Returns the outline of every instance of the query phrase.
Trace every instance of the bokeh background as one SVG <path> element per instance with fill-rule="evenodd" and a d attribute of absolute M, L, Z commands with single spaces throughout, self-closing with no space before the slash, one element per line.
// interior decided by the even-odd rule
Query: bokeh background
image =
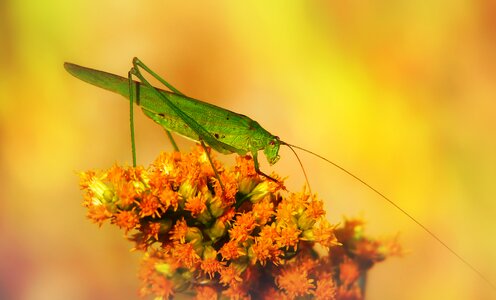
<path fill-rule="evenodd" d="M 122 98 L 79 81 L 63 70 L 64 60 L 124 75 L 128 72 L 132 57 L 136 55 L 187 95 L 248 115 L 286 141 L 311 149 L 345 166 L 396 201 L 489 278 L 496 283 L 496 183 L 496 4 L 493 0 L 371 1 L 222 1 L 55 1 L 3 0 L 0 7 L 0 299 L 133 299 L 137 298 L 139 254 L 128 252 L 131 246 L 123 237 L 123 233 L 109 226 L 98 227 L 86 220 L 76 172 L 93 168 L 107 168 L 115 162 L 131 162 L 127 103 Z M 368 277 L 367 299 L 490 299 L 491 291 L 484 282 L 410 220 L 354 180 L 319 160 L 301 153 L 314 191 L 326 201 L 330 221 L 339 222 L 343 215 L 365 217 L 370 236 L 392 236 L 400 232 L 403 246 L 410 252 L 403 258 L 394 258 L 376 266 Z M 162 129 L 138 112 L 136 119 L 139 164 L 149 164 L 161 150 L 170 149 Z M 284 148 L 281 161 L 271 168 L 264 163 L 263 167 L 289 177 L 287 187 L 299 191 L 305 180 L 292 153 Z M 186 151 L 193 143 L 179 138 L 180 144 Z M 234 157 L 220 157 L 229 164 Z"/>

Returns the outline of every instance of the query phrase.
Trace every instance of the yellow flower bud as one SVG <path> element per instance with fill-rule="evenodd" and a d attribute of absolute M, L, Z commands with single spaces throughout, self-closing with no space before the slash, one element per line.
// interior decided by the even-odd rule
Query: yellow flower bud
<path fill-rule="evenodd" d="M 185 237 L 186 242 L 192 242 L 195 246 L 202 243 L 203 237 L 203 236 L 200 229 L 196 227 L 189 227 L 187 230 Z"/>
<path fill-rule="evenodd" d="M 311 218 L 308 214 L 304 213 L 298 218 L 298 224 L 297 222 L 299 229 L 300 229 L 304 231 L 310 229 L 315 225 L 316 221 L 315 219 Z"/>
<path fill-rule="evenodd" d="M 245 258 L 238 259 L 236 260 L 231 262 L 230 266 L 234 267 L 239 274 L 243 273 L 247 268 L 249 264 L 249 260 L 245 257 Z"/>
<path fill-rule="evenodd" d="M 203 259 L 212 259 L 217 257 L 217 251 L 211 246 L 205 246 L 204 249 L 202 256 L 203 254 Z"/>
<path fill-rule="evenodd" d="M 216 240 L 224 236 L 226 232 L 226 227 L 224 222 L 220 220 L 216 220 L 216 221 L 213 226 L 206 231 L 206 232 L 212 240 Z"/>
<path fill-rule="evenodd" d="M 172 276 L 174 273 L 170 265 L 166 263 L 159 263 L 155 264 L 155 270 L 160 273 L 165 275 L 168 277 Z"/>
<path fill-rule="evenodd" d="M 251 191 L 251 192 L 249 195 L 252 203 L 256 203 L 263 199 L 270 191 L 269 189 L 269 185 L 268 181 L 264 181 L 260 183 Z"/>
<path fill-rule="evenodd" d="M 165 219 L 160 221 L 160 228 L 159 232 L 160 234 L 164 234 L 168 232 L 172 227 L 172 220 L 168 219 Z"/>
<path fill-rule="evenodd" d="M 181 197 L 180 198 L 180 202 L 179 204 L 183 209 L 186 199 L 190 198 L 196 195 L 198 190 L 196 185 L 192 185 L 192 183 L 188 180 L 181 184 L 181 185 L 178 192 Z"/>
<path fill-rule="evenodd" d="M 315 241 L 315 237 L 314 233 L 312 229 L 307 229 L 309 230 L 304 230 L 302 233 L 302 237 L 300 238 L 301 240 L 310 241 Z"/>
<path fill-rule="evenodd" d="M 206 208 L 204 211 L 197 216 L 197 220 L 203 224 L 205 225 L 209 223 L 212 219 L 212 215 L 210 213 Z"/>
<path fill-rule="evenodd" d="M 99 205 L 106 204 L 112 201 L 114 193 L 114 191 L 106 184 L 102 181 L 103 177 L 103 175 L 101 178 L 93 177 L 88 184 L 88 188 L 92 195 L 93 195 L 92 199 L 93 205 Z M 81 176 L 85 175 L 82 172 L 80 176 Z"/>
<path fill-rule="evenodd" d="M 258 183 L 258 182 L 259 181 L 254 178 L 248 177 L 244 177 L 240 179 L 238 187 L 238 192 L 242 194 L 246 195 L 250 194 L 255 187 Z"/>
<path fill-rule="evenodd" d="M 225 209 L 224 209 L 222 201 L 220 197 L 215 197 L 208 200 L 208 207 L 211 214 L 214 218 L 216 218 L 220 216 L 224 213 Z"/>

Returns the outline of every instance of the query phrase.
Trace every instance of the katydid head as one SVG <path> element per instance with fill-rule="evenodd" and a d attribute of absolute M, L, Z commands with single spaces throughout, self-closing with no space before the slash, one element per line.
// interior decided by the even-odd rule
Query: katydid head
<path fill-rule="evenodd" d="M 279 153 L 279 150 L 281 142 L 278 136 L 273 136 L 273 139 L 271 139 L 264 149 L 264 153 L 270 165 L 274 164 L 278 161 L 280 157 L 278 153 Z"/>

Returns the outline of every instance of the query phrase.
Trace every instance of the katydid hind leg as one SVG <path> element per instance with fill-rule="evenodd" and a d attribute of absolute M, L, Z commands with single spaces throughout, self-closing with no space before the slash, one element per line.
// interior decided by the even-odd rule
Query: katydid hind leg
<path fill-rule="evenodd" d="M 142 68 L 151 75 L 158 80 L 164 85 L 168 88 L 173 92 L 180 95 L 185 96 L 183 93 L 178 90 L 173 86 L 156 73 L 147 66 L 140 60 L 136 57 L 134 58 L 133 59 L 133 65 L 134 67 L 138 66 Z"/>
<path fill-rule="evenodd" d="M 152 86 L 146 78 L 142 74 L 139 69 L 143 64 L 139 60 L 135 59 L 133 61 L 133 67 L 131 70 L 132 74 L 139 78 L 142 84 L 143 84 L 152 90 L 156 96 L 162 100 L 174 113 L 182 119 L 182 121 L 198 135 L 198 140 L 203 140 L 207 145 L 211 147 L 215 150 L 221 152 L 224 150 L 234 153 L 244 153 L 246 152 L 232 146 L 222 142 L 218 140 L 206 129 L 202 126 L 193 118 L 187 114 L 179 108 L 170 100 L 169 96 L 163 93 L 160 93 L 158 89 Z M 163 81 L 160 77 L 153 72 L 148 72 L 147 69 L 143 69 L 158 80 Z"/>
<path fill-rule="evenodd" d="M 133 69 L 131 69 L 128 73 L 129 88 L 130 110 L 130 116 L 131 138 L 132 149 L 133 161 L 133 166 L 136 166 L 136 152 L 135 141 L 134 122 L 133 111 L 134 111 L 133 107 L 134 97 L 136 97 L 136 104 L 140 106 L 140 88 L 139 90 L 140 85 L 135 83 L 132 79 Z M 167 136 L 170 141 L 174 151 L 180 151 L 170 131 L 165 129 Z M 136 91 L 133 90 L 136 88 Z"/>

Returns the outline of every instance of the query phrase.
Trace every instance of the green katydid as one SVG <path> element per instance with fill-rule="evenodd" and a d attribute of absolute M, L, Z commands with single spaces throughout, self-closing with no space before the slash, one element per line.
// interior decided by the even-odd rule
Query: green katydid
<path fill-rule="evenodd" d="M 133 59 L 134 66 L 129 75 L 136 75 L 142 83 L 129 84 L 130 79 L 68 63 L 64 67 L 74 76 L 89 83 L 120 94 L 135 101 L 142 109 L 144 114 L 166 129 L 166 131 L 172 131 L 186 137 L 206 144 L 216 151 L 226 154 L 235 153 L 242 155 L 248 153 L 252 154 L 256 171 L 267 178 L 271 177 L 260 171 L 257 153 L 263 149 L 269 163 L 274 164 L 279 158 L 278 152 L 282 141 L 264 129 L 255 121 L 246 116 L 224 109 L 214 105 L 187 97 L 155 74 L 137 59 Z M 152 87 L 139 71 L 138 67 L 142 67 L 168 87 L 172 92 L 157 89 Z"/>
<path fill-rule="evenodd" d="M 487 283 L 496 291 L 496 286 L 490 281 L 477 269 L 451 248 L 424 225 L 382 193 L 346 169 L 324 157 L 301 147 L 284 142 L 277 136 L 270 133 L 253 120 L 248 117 L 208 103 L 188 97 L 183 94 L 155 73 L 138 59 L 134 57 L 132 66 L 127 78 L 101 71 L 84 67 L 70 63 L 64 63 L 65 69 L 74 76 L 88 83 L 119 94 L 130 99 L 131 117 L 131 130 L 133 157 L 133 163 L 136 164 L 132 115 L 133 102 L 140 106 L 144 114 L 160 125 L 165 129 L 173 146 L 177 151 L 177 147 L 169 131 L 171 131 L 199 142 L 205 149 L 207 145 L 218 152 L 226 154 L 235 153 L 241 155 L 252 154 L 255 169 L 257 173 L 270 179 L 275 180 L 260 170 L 258 159 L 258 151 L 263 150 L 269 164 L 274 164 L 278 161 L 280 145 L 288 146 L 296 156 L 302 168 L 308 186 L 311 191 L 307 176 L 299 159 L 293 147 L 309 153 L 333 165 L 357 180 L 377 194 L 413 221 Z M 161 90 L 152 86 L 141 73 L 140 69 L 142 69 L 165 85 L 170 91 Z M 214 166 L 212 166 L 221 186 L 222 184 Z M 140 82 L 132 80 L 133 75 L 138 78 Z M 211 163 L 208 151 L 206 151 L 208 157 Z"/>

